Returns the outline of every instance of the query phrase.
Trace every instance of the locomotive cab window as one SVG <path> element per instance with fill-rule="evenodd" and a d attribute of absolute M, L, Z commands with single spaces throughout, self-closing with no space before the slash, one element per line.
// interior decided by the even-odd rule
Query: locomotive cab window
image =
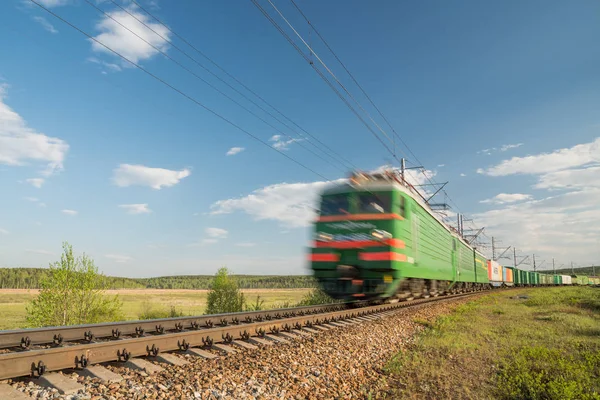
<path fill-rule="evenodd" d="M 389 193 L 381 194 L 366 193 L 358 195 L 358 212 L 361 213 L 373 214 L 376 213 L 389 213 L 391 210 L 391 197 Z"/>
<path fill-rule="evenodd" d="M 322 198 L 320 213 L 323 216 L 350 214 L 350 208 L 349 199 L 347 195 L 335 195 Z"/>

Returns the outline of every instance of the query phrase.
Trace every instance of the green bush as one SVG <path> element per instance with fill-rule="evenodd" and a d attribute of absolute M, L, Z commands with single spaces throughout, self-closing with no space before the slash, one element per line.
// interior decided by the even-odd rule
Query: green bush
<path fill-rule="evenodd" d="M 31 302 L 27 307 L 27 322 L 31 327 L 72 325 L 116 321 L 122 319 L 122 304 L 118 296 L 110 297 L 104 294 L 105 290 L 109 288 L 109 282 L 107 278 L 98 272 L 93 260 L 84 254 L 76 258 L 73 254 L 72 246 L 65 242 L 63 246 L 63 253 L 60 261 L 50 265 L 48 276 L 41 282 L 41 291 Z"/>
<path fill-rule="evenodd" d="M 142 305 L 142 310 L 139 316 L 139 320 L 150 320 L 155 319 L 170 318 L 181 317 L 185 315 L 182 311 L 177 310 L 177 309 L 173 304 L 167 309 L 164 308 L 156 309 L 150 302 L 146 301 Z"/>
<path fill-rule="evenodd" d="M 216 274 L 210 286 L 210 290 L 207 297 L 207 305 L 206 314 L 213 314 L 237 312 L 243 311 L 245 302 L 244 294 L 240 292 L 236 281 L 230 277 L 227 268 L 221 268 Z"/>
<path fill-rule="evenodd" d="M 330 297 L 323 291 L 319 288 L 313 288 L 310 292 L 306 294 L 302 300 L 296 306 L 308 306 L 326 304 L 334 303 L 338 301 L 336 301 Z"/>

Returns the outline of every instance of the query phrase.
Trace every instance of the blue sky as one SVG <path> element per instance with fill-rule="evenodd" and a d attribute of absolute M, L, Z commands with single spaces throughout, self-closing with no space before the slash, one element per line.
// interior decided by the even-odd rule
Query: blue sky
<path fill-rule="evenodd" d="M 257 141 L 108 52 L 31 2 L 17 0 L 0 2 L 0 239 L 0 266 L 45 266 L 59 256 L 63 239 L 91 255 L 104 273 L 122 276 L 150 276 L 176 274 L 210 274 L 224 264 L 237 273 L 295 274 L 308 272 L 304 256 L 309 240 L 310 207 L 325 180 Z M 599 3 L 595 1 L 460 2 L 319 2 L 306 0 L 297 3 L 436 180 L 450 182 L 446 190 L 460 209 L 492 236 L 526 254 L 538 253 L 536 258 L 580 265 L 600 261 L 600 210 L 596 203 L 600 192 L 600 97 Z M 251 2 L 141 1 L 141 5 L 288 117 L 358 167 L 369 170 L 391 162 L 392 157 Z M 309 141 L 289 142 L 279 132 L 243 110 L 82 0 L 36 0 L 51 10 L 272 146 L 328 179 L 340 179 L 350 171 L 330 164 L 306 150 Z M 162 51 L 287 133 L 294 135 L 109 1 L 91 1 Z M 372 114 L 377 114 L 289 1 L 282 0 L 274 3 L 352 93 Z M 227 80 L 221 72 L 128 0 L 117 3 Z M 258 2 L 293 35 L 265 0 Z"/>

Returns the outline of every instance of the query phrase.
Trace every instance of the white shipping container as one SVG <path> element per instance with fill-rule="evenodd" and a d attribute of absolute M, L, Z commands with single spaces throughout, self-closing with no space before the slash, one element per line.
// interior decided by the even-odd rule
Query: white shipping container
<path fill-rule="evenodd" d="M 488 275 L 490 282 L 502 282 L 502 266 L 498 263 L 497 262 L 492 260 L 488 260 Z"/>
<path fill-rule="evenodd" d="M 562 284 L 565 285 L 571 285 L 572 283 L 572 277 L 567 275 L 562 275 Z"/>

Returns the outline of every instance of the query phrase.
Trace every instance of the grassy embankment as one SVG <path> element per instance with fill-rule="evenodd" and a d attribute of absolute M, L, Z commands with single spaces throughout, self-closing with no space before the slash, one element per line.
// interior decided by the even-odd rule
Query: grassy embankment
<path fill-rule="evenodd" d="M 390 398 L 461 399 L 551 399 L 570 400 L 600 399 L 600 289 L 583 287 L 527 289 L 494 293 L 461 306 L 454 312 L 433 322 L 417 321 L 427 327 L 410 349 L 400 353 L 390 361 L 386 368 L 386 379 L 394 391 Z M 522 295 L 529 298 L 510 298 Z"/>
<path fill-rule="evenodd" d="M 150 314 L 156 318 L 168 316 L 169 307 L 174 307 L 177 312 L 183 315 L 200 315 L 205 312 L 208 290 L 130 289 L 110 290 L 106 294 L 113 295 L 117 294 L 123 302 L 123 310 L 126 320 L 138 320 L 143 313 Z M 1 289 L 0 294 L 0 329 L 15 329 L 25 327 L 26 323 L 26 304 L 37 295 L 38 290 L 16 289 Z M 254 303 L 258 294 L 264 302 L 263 308 L 274 308 L 289 303 L 296 304 L 312 289 L 242 289 L 248 303 Z"/>

